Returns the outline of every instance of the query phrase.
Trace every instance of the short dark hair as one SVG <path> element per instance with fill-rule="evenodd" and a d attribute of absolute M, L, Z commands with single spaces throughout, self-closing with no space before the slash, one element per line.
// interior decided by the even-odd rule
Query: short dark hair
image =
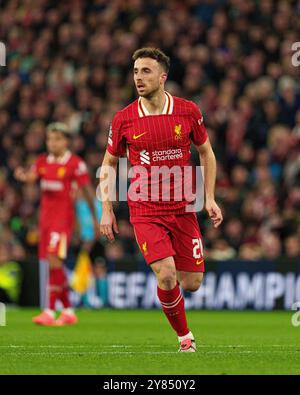
<path fill-rule="evenodd" d="M 132 57 L 133 61 L 135 61 L 140 58 L 150 58 L 154 59 L 162 66 L 164 70 L 168 73 L 170 68 L 170 59 L 164 52 L 157 48 L 148 47 L 144 47 L 139 49 L 135 51 Z"/>
<path fill-rule="evenodd" d="M 49 132 L 58 132 L 62 133 L 65 137 L 70 139 L 72 137 L 72 133 L 66 124 L 61 122 L 53 122 L 48 125 L 46 131 Z"/>

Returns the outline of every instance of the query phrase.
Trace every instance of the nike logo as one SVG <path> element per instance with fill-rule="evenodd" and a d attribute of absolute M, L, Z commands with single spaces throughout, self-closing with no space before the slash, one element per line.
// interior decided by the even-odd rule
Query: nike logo
<path fill-rule="evenodd" d="M 196 263 L 196 265 L 201 265 L 199 264 L 203 263 L 203 259 L 199 260 L 197 260 Z"/>
<path fill-rule="evenodd" d="M 134 141 L 135 140 L 146 134 L 148 132 L 145 132 L 138 135 L 135 135 L 134 133 L 133 137 Z"/>

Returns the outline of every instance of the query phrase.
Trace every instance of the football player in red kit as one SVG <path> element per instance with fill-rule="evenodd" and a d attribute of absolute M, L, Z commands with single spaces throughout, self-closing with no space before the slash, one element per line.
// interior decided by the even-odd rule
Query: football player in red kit
<path fill-rule="evenodd" d="M 91 185 L 86 163 L 79 157 L 71 153 L 69 147 L 71 133 L 64 123 L 57 122 L 50 124 L 47 128 L 47 154 L 43 154 L 38 157 L 30 170 L 20 167 L 15 170 L 16 179 L 23 182 L 33 182 L 40 179 L 41 197 L 39 224 L 39 249 L 40 271 L 40 301 L 43 312 L 32 319 L 34 323 L 42 325 L 60 325 L 73 324 L 77 323 L 77 318 L 70 304 L 67 278 L 64 270 L 63 263 L 66 258 L 68 246 L 72 236 L 75 216 L 73 199 L 74 191 L 74 183 L 83 190 L 86 199 L 92 211 L 94 220 L 94 228 L 98 228 L 94 207 L 94 199 L 95 193 Z M 61 301 L 64 308 L 59 318 L 55 319 L 55 307 L 57 299 Z"/>
<path fill-rule="evenodd" d="M 216 172 L 216 161 L 204 124 L 202 114 L 195 103 L 173 96 L 165 91 L 164 87 L 169 69 L 170 60 L 161 50 L 152 48 L 143 48 L 136 51 L 133 56 L 134 66 L 134 80 L 139 98 L 115 115 L 111 125 L 106 153 L 102 165 L 100 177 L 100 190 L 102 195 L 103 213 L 99 231 L 110 240 L 114 241 L 114 232 L 118 232 L 117 224 L 110 199 L 105 188 L 108 178 L 115 177 L 113 172 L 107 172 L 107 167 L 116 169 L 119 157 L 126 152 L 133 169 L 132 183 L 136 181 L 141 165 L 145 171 L 142 177 L 147 191 L 153 187 L 152 170 L 157 167 L 185 169 L 190 163 L 190 147 L 192 142 L 197 148 L 204 171 L 205 207 L 215 227 L 219 226 L 223 220 L 221 211 L 215 201 L 214 195 Z M 133 225 L 137 241 L 146 261 L 155 273 L 157 280 L 157 293 L 164 313 L 178 336 L 180 352 L 194 352 L 196 348 L 195 339 L 187 324 L 184 301 L 179 285 L 185 290 L 193 292 L 199 289 L 203 279 L 204 265 L 202 239 L 195 212 L 187 212 L 188 198 L 174 198 L 174 192 L 178 186 L 174 180 L 169 183 L 164 183 L 162 178 L 159 182 L 162 189 L 169 188 L 171 193 L 169 201 L 165 201 L 160 194 L 158 199 L 146 198 L 142 195 L 137 199 L 132 199 L 128 192 L 128 201 L 130 212 L 130 221 Z M 181 183 L 187 182 L 182 176 Z M 108 181 L 114 184 L 114 179 Z M 137 175 L 133 172 L 137 168 Z"/>

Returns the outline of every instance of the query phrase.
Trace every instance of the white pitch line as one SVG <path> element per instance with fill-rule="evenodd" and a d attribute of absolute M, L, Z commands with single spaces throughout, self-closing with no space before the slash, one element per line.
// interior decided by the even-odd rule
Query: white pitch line
<path fill-rule="evenodd" d="M 159 351 L 155 352 L 147 351 L 81 351 L 83 352 L 77 351 L 79 352 L 56 352 L 52 353 L 42 352 L 26 352 L 26 355 L 41 355 L 51 357 L 63 356 L 74 355 L 81 355 L 79 356 L 86 355 L 136 355 L 138 354 L 143 355 L 147 354 L 151 355 L 168 354 L 182 354 L 177 351 Z M 200 353 L 200 355 L 205 356 L 209 354 L 222 354 L 226 355 L 231 354 L 259 354 L 265 351 L 249 350 L 242 350 L 240 351 L 205 351 L 204 353 Z M 288 353 L 295 353 L 291 350 L 288 351 L 284 350 L 276 350 L 275 352 L 283 354 L 283 352 Z M 10 355 L 14 354 L 15 355 L 24 355 L 24 352 L 15 351 L 15 352 L 10 353 Z"/>
<path fill-rule="evenodd" d="M 268 345 L 268 344 L 253 346 L 255 345 L 241 345 L 237 344 L 227 345 L 205 345 L 199 344 L 196 348 L 250 348 L 257 347 L 262 348 L 283 347 L 292 347 L 294 348 L 299 346 L 290 344 L 273 344 Z M 37 345 L 16 345 L 10 344 L 8 345 L 0 345 L 0 348 L 58 348 L 62 349 L 67 348 L 87 348 L 93 346 L 94 348 L 96 344 L 78 345 Z M 104 345 L 98 344 L 96 346 L 106 348 L 156 348 L 163 347 L 163 344 L 159 345 Z"/>
<path fill-rule="evenodd" d="M 81 352 L 80 351 L 76 352 L 57 352 L 53 353 L 39 352 L 26 352 L 26 355 L 38 355 L 51 356 L 55 357 L 60 355 L 64 356 L 71 355 L 96 355 L 109 354 L 111 355 L 122 354 L 126 355 L 131 354 L 162 354 L 175 354 L 179 352 L 177 351 L 162 351 L 158 352 L 144 351 L 146 352 L 140 351 L 123 351 L 125 352 L 119 351 L 85 351 Z M 9 354 L 11 355 L 13 354 L 18 355 L 24 355 L 24 353 L 18 352 L 13 352 Z"/>
<path fill-rule="evenodd" d="M 0 345 L 0 348 L 60 348 L 58 349 L 65 348 L 84 348 L 95 347 L 95 345 L 93 344 L 81 345 L 83 344 L 65 345 L 55 345 L 51 344 L 47 345 L 43 345 L 39 344 L 35 345 L 31 344 L 25 345 L 19 345 L 10 344 L 6 345 Z M 106 348 L 142 348 L 140 347 L 147 348 L 155 348 L 162 347 L 162 345 L 131 345 L 116 345 L 118 344 L 110 345 L 105 345 L 99 344 L 96 346 Z"/>

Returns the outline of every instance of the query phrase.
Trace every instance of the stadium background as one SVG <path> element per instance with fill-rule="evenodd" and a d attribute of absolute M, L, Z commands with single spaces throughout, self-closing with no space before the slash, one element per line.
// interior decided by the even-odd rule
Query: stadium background
<path fill-rule="evenodd" d="M 140 46 L 160 46 L 171 58 L 172 64 L 166 89 L 171 93 L 195 101 L 201 108 L 218 163 L 216 194 L 224 215 L 224 223 L 218 230 L 212 227 L 205 213 L 199 213 L 198 218 L 204 238 L 208 274 L 201 290 L 187 304 L 195 308 L 289 308 L 294 301 L 300 300 L 300 183 L 300 102 L 299 67 L 292 65 L 292 43 L 299 41 L 297 26 L 300 10 L 300 1 L 243 0 L 177 1 L 104 0 L 59 2 L 47 0 L 37 1 L 4 0 L 0 2 L 0 39 L 7 47 L 7 66 L 0 69 L 0 289 L 10 289 L 9 298 L 22 305 L 36 305 L 38 293 L 36 248 L 38 240 L 37 222 L 39 199 L 39 185 L 21 186 L 12 178 L 15 167 L 22 164 L 30 165 L 38 154 L 45 150 L 45 126 L 52 120 L 66 122 L 74 132 L 72 150 L 85 159 L 96 187 L 96 171 L 102 161 L 110 122 L 116 111 L 137 97 L 133 86 L 131 54 Z M 99 243 L 93 247 L 78 228 L 69 253 L 68 266 L 72 270 L 83 246 L 90 252 L 95 282 L 89 295 L 74 294 L 74 303 L 94 307 L 109 304 L 115 307 L 155 307 L 153 282 L 135 242 L 133 232 L 129 222 L 126 202 L 114 205 L 120 231 L 117 243 L 111 244 Z M 15 282 L 21 281 L 20 295 Z M 197 164 L 197 155 L 193 151 L 193 159 Z M 6 283 L 10 277 L 13 287 Z"/>

